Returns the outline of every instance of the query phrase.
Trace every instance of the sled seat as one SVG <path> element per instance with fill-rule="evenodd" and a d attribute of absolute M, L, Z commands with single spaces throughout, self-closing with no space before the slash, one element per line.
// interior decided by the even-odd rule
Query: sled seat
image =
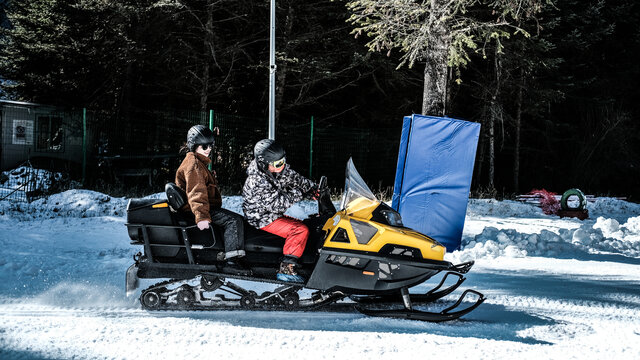
<path fill-rule="evenodd" d="M 282 253 L 282 249 L 284 245 L 284 238 L 253 227 L 243 218 L 245 238 L 245 251 L 254 252 L 267 252 Z M 177 215 L 182 215 L 180 220 L 187 226 L 195 225 L 195 218 L 191 212 L 183 210 L 188 201 L 186 193 L 174 183 L 167 183 L 165 187 L 165 192 L 167 196 L 167 202 Z"/>
<path fill-rule="evenodd" d="M 166 201 L 158 199 L 130 199 L 127 208 L 127 226 L 130 239 L 139 244 L 143 243 L 145 236 L 154 244 L 169 245 L 178 245 L 180 237 L 175 226 L 176 225 L 169 209 Z M 161 252 L 163 256 L 175 256 L 177 249 L 166 247 Z"/>
<path fill-rule="evenodd" d="M 215 263 L 217 253 L 224 250 L 222 229 L 217 226 L 212 226 L 210 231 L 201 231 L 196 227 L 195 216 L 189 211 L 180 210 L 186 203 L 186 194 L 174 184 L 167 184 L 167 200 L 159 199 L 130 199 L 127 208 L 127 226 L 130 239 L 134 245 L 145 245 L 145 254 L 152 256 L 154 260 L 159 262 L 184 263 L 193 262 L 197 264 L 208 264 Z M 272 254 L 266 258 L 259 256 L 269 263 L 278 261 L 281 256 L 284 242 L 283 238 L 255 228 L 243 220 L 245 236 L 245 252 L 249 253 Z M 185 233 L 192 249 L 189 251 L 185 248 Z"/>

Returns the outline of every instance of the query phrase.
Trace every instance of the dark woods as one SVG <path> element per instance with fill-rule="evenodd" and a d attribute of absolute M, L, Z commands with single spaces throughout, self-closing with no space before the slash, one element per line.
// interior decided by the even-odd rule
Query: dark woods
<path fill-rule="evenodd" d="M 498 195 L 523 192 L 542 187 L 558 192 L 577 186 L 590 193 L 640 197 L 640 99 L 638 87 L 640 68 L 635 54 L 640 53 L 640 6 L 634 0 L 604 1 L 558 0 L 518 25 L 532 36 L 512 34 L 470 53 L 469 64 L 449 74 L 447 115 L 484 124 L 475 167 L 474 187 Z M 3 98 L 74 107 L 101 109 L 126 114 L 134 109 L 168 109 L 215 110 L 229 114 L 264 117 L 268 108 L 268 57 L 269 1 L 207 0 L 182 1 L 174 0 L 85 0 L 81 1 L 37 0 L 29 1 L 0 1 L 3 28 L 0 41 L 0 94 Z M 398 139 L 402 117 L 422 110 L 423 65 L 396 69 L 403 54 L 398 51 L 368 52 L 366 33 L 354 38 L 345 2 L 277 0 L 277 116 L 280 121 L 307 121 L 312 114 L 321 126 L 396 127 Z M 481 7 L 473 15 L 490 17 Z"/>

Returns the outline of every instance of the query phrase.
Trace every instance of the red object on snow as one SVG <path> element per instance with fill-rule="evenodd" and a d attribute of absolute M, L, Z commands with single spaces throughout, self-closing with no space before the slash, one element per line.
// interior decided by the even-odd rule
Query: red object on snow
<path fill-rule="evenodd" d="M 557 194 L 553 192 L 550 192 L 544 189 L 534 189 L 527 194 L 532 195 L 536 195 L 540 196 L 540 205 L 542 209 L 545 214 L 550 215 L 557 214 L 561 207 L 560 201 L 557 200 L 555 196 Z"/>
<path fill-rule="evenodd" d="M 559 210 L 557 214 L 558 215 L 562 218 L 569 217 L 574 217 L 579 219 L 580 220 L 584 220 L 588 218 L 589 214 L 587 209 L 581 210 L 576 210 L 578 209 L 574 210 Z"/>

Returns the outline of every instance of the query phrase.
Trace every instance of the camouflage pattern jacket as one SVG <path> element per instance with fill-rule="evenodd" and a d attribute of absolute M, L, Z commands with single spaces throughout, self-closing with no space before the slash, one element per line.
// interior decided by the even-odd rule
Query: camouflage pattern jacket
<path fill-rule="evenodd" d="M 290 168 L 289 164 L 285 164 L 285 168 L 282 172 L 273 174 L 261 171 L 253 160 L 247 170 L 248 175 L 243 188 L 243 206 L 244 216 L 251 225 L 257 228 L 263 228 L 278 218 L 283 216 L 287 209 L 297 202 L 307 197 L 309 197 L 316 185 L 314 182 L 302 176 Z"/>
<path fill-rule="evenodd" d="M 217 180 L 214 174 L 208 170 L 207 165 L 212 162 L 208 157 L 194 152 L 188 152 L 176 173 L 175 184 L 186 192 L 188 199 L 188 210 L 192 211 L 195 216 L 196 223 L 203 220 L 211 222 L 210 210 L 221 208 L 222 200 Z"/>

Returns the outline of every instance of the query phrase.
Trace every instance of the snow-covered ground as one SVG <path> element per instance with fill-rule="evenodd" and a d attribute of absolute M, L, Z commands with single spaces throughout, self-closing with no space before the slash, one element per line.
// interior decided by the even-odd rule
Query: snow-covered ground
<path fill-rule="evenodd" d="M 590 219 L 583 221 L 547 216 L 533 206 L 510 201 L 470 200 L 463 237 L 463 249 L 447 255 L 448 261 L 477 261 L 463 286 L 483 292 L 489 298 L 478 309 L 456 321 L 438 324 L 366 317 L 354 311 L 283 312 L 275 311 L 149 312 L 141 310 L 136 298 L 127 298 L 124 293 L 124 273 L 138 249 L 130 246 L 124 223 L 127 200 L 89 191 L 72 190 L 27 204 L 0 203 L 0 359 L 127 359 L 142 358 L 165 359 L 328 359 L 339 358 L 368 359 L 454 358 L 489 359 L 640 359 L 640 205 L 606 198 L 589 205 Z M 303 202 L 290 210 L 291 215 L 299 217 L 315 212 L 315 203 Z M 240 212 L 240 197 L 225 197 L 225 208 Z M 434 306 L 446 307 L 459 295 L 460 289 Z M 426 291 L 438 278 L 414 290 Z"/>

